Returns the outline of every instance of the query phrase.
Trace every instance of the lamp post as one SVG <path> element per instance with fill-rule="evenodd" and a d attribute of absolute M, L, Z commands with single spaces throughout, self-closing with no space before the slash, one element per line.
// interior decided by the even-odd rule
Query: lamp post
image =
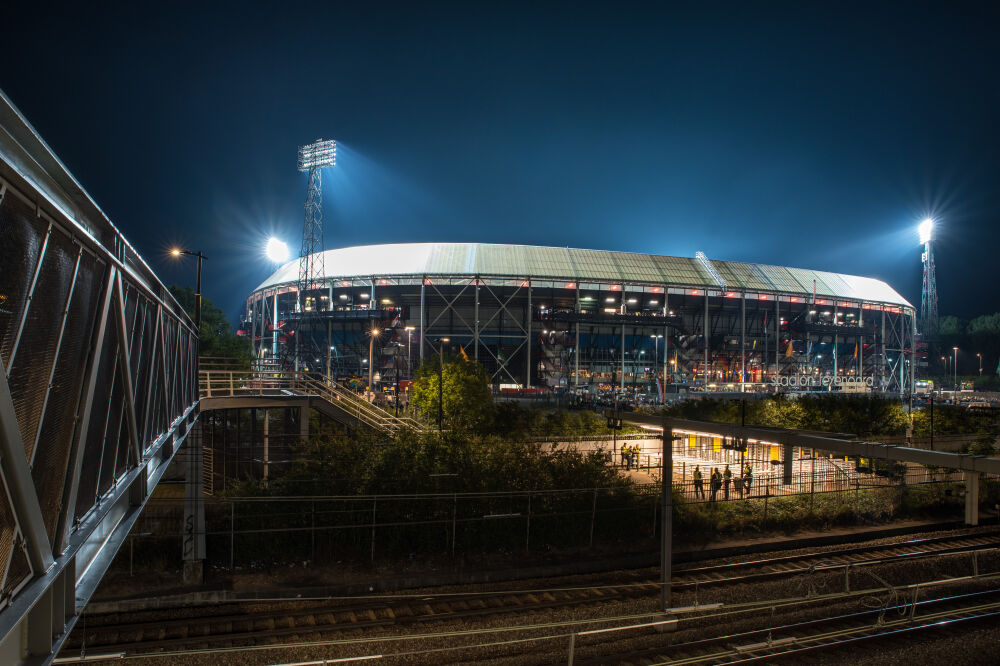
<path fill-rule="evenodd" d="M 198 350 L 198 356 L 196 356 L 196 377 L 200 378 L 200 343 L 201 333 L 200 329 L 202 308 L 201 278 L 202 274 L 202 262 L 207 259 L 200 251 L 195 252 L 179 248 L 175 248 L 171 250 L 171 255 L 175 257 L 188 256 L 197 257 L 195 301 L 195 322 L 197 334 Z"/>
<path fill-rule="evenodd" d="M 982 373 L 982 354 L 977 352 L 976 356 L 978 357 L 979 363 L 979 374 L 981 377 Z"/>
<path fill-rule="evenodd" d="M 416 327 L 410 326 L 406 326 L 404 330 L 408 333 L 407 354 L 407 369 L 409 378 L 412 379 L 411 353 L 412 339 L 412 334 Z"/>
<path fill-rule="evenodd" d="M 184 525 L 192 525 L 195 536 L 193 540 L 185 540 L 183 549 L 184 571 L 184 579 L 199 582 L 203 582 L 205 554 L 206 556 L 203 472 L 203 453 L 201 447 L 189 443 L 185 479 Z M 201 288 L 202 263 L 206 258 L 200 251 L 195 252 L 180 248 L 173 248 L 170 253 L 173 257 L 192 256 L 197 258 L 195 302 L 195 315 L 197 352 L 195 356 L 195 386 L 200 397 L 200 356 L 202 295 Z"/>
<path fill-rule="evenodd" d="M 438 418 L 439 432 L 443 432 L 443 348 L 446 343 L 450 342 L 450 338 L 440 338 L 439 343 L 439 368 L 438 372 L 439 376 L 439 413 Z"/>
<path fill-rule="evenodd" d="M 264 248 L 264 254 L 268 260 L 278 266 L 288 260 L 289 252 L 287 244 L 272 235 L 268 240 Z M 271 341 L 272 362 L 277 363 L 278 333 L 278 295 L 276 290 L 273 299 L 273 311 L 271 323 L 272 330 Z M 265 330 L 263 309 L 266 304 L 266 298 L 262 304 L 261 323 L 262 327 L 260 357 L 263 360 L 264 330 Z"/>
<path fill-rule="evenodd" d="M 661 335 L 650 335 L 651 338 L 654 339 L 654 356 L 653 373 L 654 379 L 658 375 L 657 371 L 658 359 L 658 339 L 663 337 L 662 333 Z M 665 391 L 665 385 L 662 390 Z M 665 360 L 665 366 L 666 364 L 666 358 Z M 666 347 L 665 350 L 666 353 Z"/>
<path fill-rule="evenodd" d="M 957 374 L 957 356 L 958 348 L 956 345 L 953 349 L 953 357 L 954 355 L 952 366 L 953 364 L 954 382 L 954 388 L 956 395 L 958 391 Z M 957 394 L 955 399 L 957 400 Z"/>
<path fill-rule="evenodd" d="M 380 334 L 380 330 L 377 328 L 372 328 L 370 332 L 369 354 L 368 361 L 369 368 L 368 389 L 371 393 L 372 397 L 372 401 L 374 404 L 373 368 L 374 363 L 373 360 L 373 347 L 374 341 Z"/>

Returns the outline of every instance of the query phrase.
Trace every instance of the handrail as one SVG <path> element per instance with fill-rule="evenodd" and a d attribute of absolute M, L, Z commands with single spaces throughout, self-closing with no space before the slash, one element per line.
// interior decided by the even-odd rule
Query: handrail
<path fill-rule="evenodd" d="M 321 379 L 298 372 L 275 372 L 244 370 L 219 370 L 210 368 L 199 370 L 199 384 L 200 396 L 207 398 L 215 397 L 260 396 L 288 393 L 299 395 L 317 395 L 332 404 L 341 406 L 342 410 L 369 427 L 394 434 L 404 427 L 420 431 L 425 430 L 425 426 L 413 418 L 406 416 L 396 416 L 335 383 L 329 383 Z"/>

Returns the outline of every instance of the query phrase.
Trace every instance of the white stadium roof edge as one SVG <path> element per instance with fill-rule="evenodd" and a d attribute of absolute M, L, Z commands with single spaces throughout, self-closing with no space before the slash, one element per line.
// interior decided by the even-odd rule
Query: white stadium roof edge
<path fill-rule="evenodd" d="M 324 251 L 325 278 L 343 279 L 397 276 L 454 275 L 564 279 L 576 282 L 600 282 L 662 285 L 772 292 L 842 298 L 909 307 L 914 307 L 886 282 L 873 278 L 789 267 L 711 260 L 717 276 L 695 258 L 559 247 L 477 243 L 403 243 L 359 246 Z M 286 262 L 254 291 L 297 282 L 299 259 Z"/>

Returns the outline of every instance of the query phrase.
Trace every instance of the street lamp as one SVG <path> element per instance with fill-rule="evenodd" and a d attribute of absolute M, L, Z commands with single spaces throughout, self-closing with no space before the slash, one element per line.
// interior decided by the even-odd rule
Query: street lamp
<path fill-rule="evenodd" d="M 407 354 L 407 367 L 409 378 L 412 379 L 411 353 L 412 339 L 412 334 L 416 327 L 411 326 L 407 326 L 403 329 L 408 333 Z"/>
<path fill-rule="evenodd" d="M 380 334 L 380 330 L 377 328 L 372 328 L 370 332 L 370 338 L 368 364 L 369 366 L 368 388 L 372 395 L 372 402 L 374 402 L 373 370 L 373 347 L 374 341 Z"/>
<path fill-rule="evenodd" d="M 192 256 L 197 258 L 196 279 L 195 304 L 195 322 L 197 334 L 198 348 L 198 354 L 196 357 L 196 377 L 200 377 L 200 351 L 202 300 L 201 287 L 202 265 L 203 260 L 208 259 L 200 251 L 194 252 L 185 249 L 177 248 L 173 248 L 170 252 L 173 257 Z"/>
<path fill-rule="evenodd" d="M 657 376 L 657 368 L 658 362 L 657 358 L 658 348 L 658 340 L 664 336 L 661 334 L 659 335 L 650 335 L 651 338 L 654 339 L 654 354 L 653 375 L 655 379 Z"/>
<path fill-rule="evenodd" d="M 982 373 L 982 354 L 977 352 L 976 356 L 978 357 L 979 363 L 979 374 L 981 377 Z"/>
<path fill-rule="evenodd" d="M 443 350 L 444 344 L 450 342 L 450 338 L 440 338 L 439 343 L 439 416 L 438 420 L 439 424 L 439 432 L 442 432 L 443 428 Z"/>
<path fill-rule="evenodd" d="M 957 395 L 958 389 L 957 378 L 957 356 L 958 348 L 956 345 L 953 349 L 954 358 L 953 362 L 954 382 L 954 387 Z M 956 394 L 956 400 L 957 396 Z"/>

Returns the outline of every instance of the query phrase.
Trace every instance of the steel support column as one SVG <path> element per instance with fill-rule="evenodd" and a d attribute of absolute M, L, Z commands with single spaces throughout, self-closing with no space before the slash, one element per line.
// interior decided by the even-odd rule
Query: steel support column
<path fill-rule="evenodd" d="M 672 563 L 672 456 L 673 440 L 673 429 L 668 427 L 664 418 L 662 434 L 661 473 L 661 584 L 660 606 L 662 612 L 671 607 Z"/>
<path fill-rule="evenodd" d="M 526 344 L 526 378 L 525 387 L 530 389 L 532 384 L 531 361 L 532 337 L 532 320 L 533 316 L 532 295 L 532 288 L 530 278 L 527 282 L 527 299 Z"/>
<path fill-rule="evenodd" d="M 425 334 L 425 296 L 426 276 L 423 276 L 421 281 L 420 296 L 419 327 L 418 337 L 419 341 L 419 359 L 421 366 L 424 360 Z"/>
<path fill-rule="evenodd" d="M 709 309 L 709 291 L 706 287 L 705 291 L 704 324 L 704 373 L 704 384 L 703 389 L 707 390 L 709 379 L 709 340 L 710 336 Z"/>
<path fill-rule="evenodd" d="M 746 293 L 744 290 L 741 295 L 741 376 L 740 389 L 741 393 L 745 391 L 746 365 L 746 351 L 745 347 L 746 337 Z"/>
<path fill-rule="evenodd" d="M 777 385 L 777 381 L 780 377 L 780 349 L 781 345 L 780 336 L 780 319 L 779 300 L 777 295 L 775 295 L 774 329 L 775 331 L 775 385 Z"/>
<path fill-rule="evenodd" d="M 479 314 L 480 296 L 480 281 L 479 276 L 476 276 L 475 284 L 474 303 L 474 360 L 479 361 L 479 344 L 480 322 Z"/>
<path fill-rule="evenodd" d="M 574 323 L 575 333 L 574 360 L 574 386 L 578 388 L 580 375 L 579 368 L 580 338 L 580 324 L 579 319 Z M 580 306 L 580 286 L 578 281 L 575 286 L 575 311 L 578 315 L 581 309 Z"/>

